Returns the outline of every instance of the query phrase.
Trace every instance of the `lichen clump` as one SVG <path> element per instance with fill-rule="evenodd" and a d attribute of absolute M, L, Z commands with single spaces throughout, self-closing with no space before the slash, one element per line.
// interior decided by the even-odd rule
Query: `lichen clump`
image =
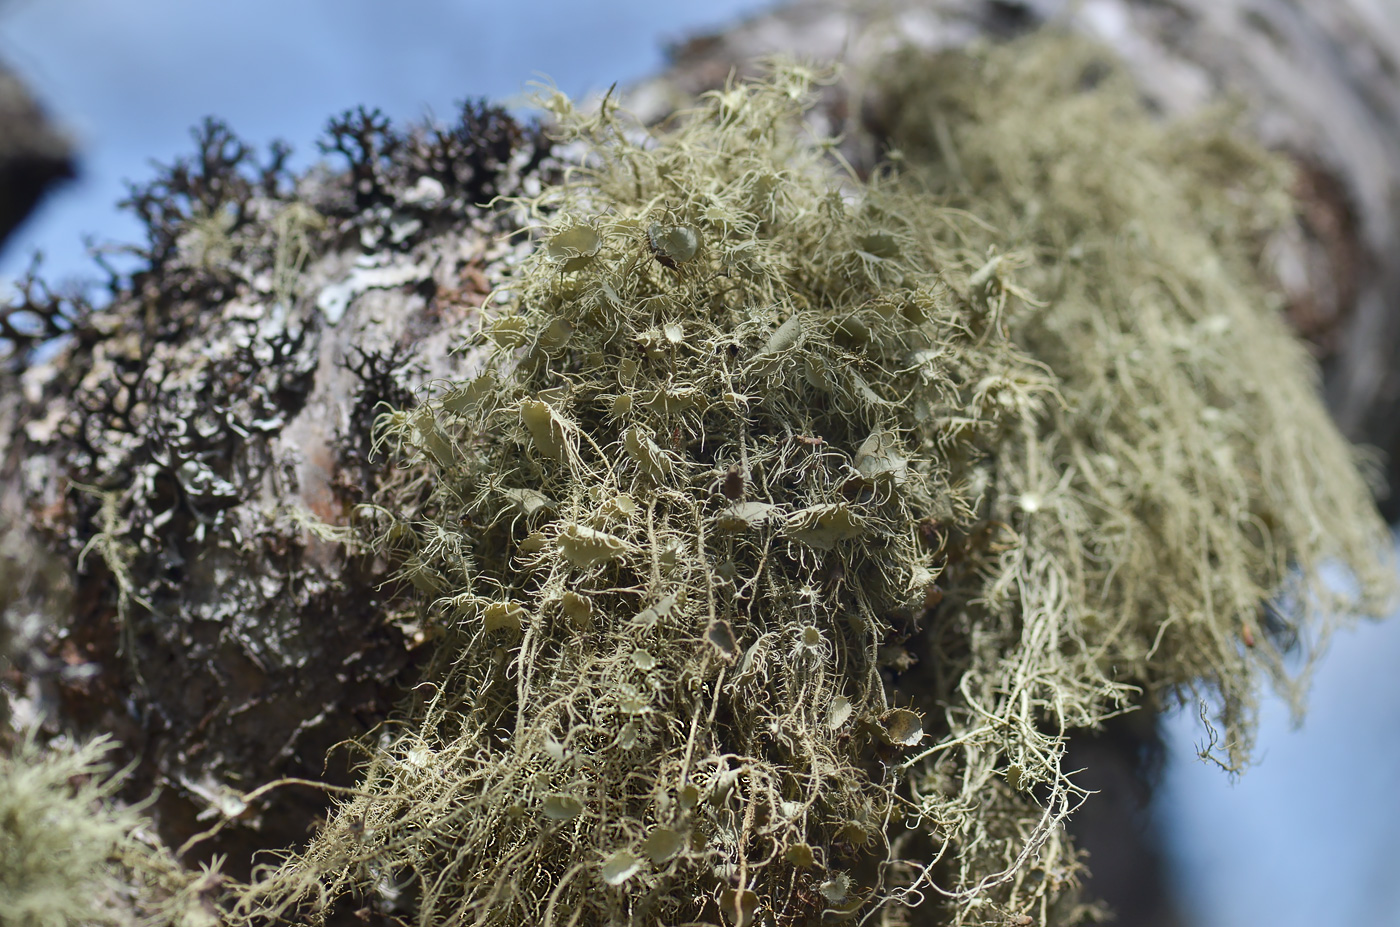
<path fill-rule="evenodd" d="M 911 172 L 949 207 L 973 210 L 986 223 L 972 228 L 971 247 L 1009 247 L 1030 258 L 1017 277 L 1044 305 L 1025 307 L 1012 322 L 1012 340 L 1053 370 L 1063 402 L 1038 424 L 1036 439 L 999 458 L 1005 511 L 1023 537 L 1023 568 L 1005 572 L 1033 595 L 1086 645 L 1102 676 L 1135 681 L 1153 695 L 1186 684 L 1213 696 L 1224 732 L 1211 757 L 1235 771 L 1248 763 L 1260 673 L 1301 711 L 1308 662 L 1340 618 L 1386 614 L 1394 583 L 1388 536 L 1357 467 L 1366 462 L 1341 439 L 1317 396 L 1317 374 L 1304 346 L 1285 329 L 1270 276 L 1270 239 L 1294 221 L 1291 164 L 1238 137 L 1229 107 L 1166 126 L 1148 119 L 1134 83 L 1106 48 L 1050 34 L 1000 49 L 892 64 L 882 83 L 895 106 L 886 128 L 904 150 Z M 1327 559 L 1353 574 L 1349 582 L 1322 580 Z M 1087 663 L 1071 671 L 1081 684 L 1096 677 Z"/>
<path fill-rule="evenodd" d="M 30 736 L 0 751 L 0 923 L 17 927 L 76 927 L 136 924 L 178 927 L 214 927 L 219 923 L 213 900 L 223 882 L 215 864 L 198 873 L 186 872 L 151 836 L 140 810 L 118 803 L 114 798 L 123 776 L 113 770 L 107 759 L 116 745 L 103 736 L 84 744 L 42 747 Z"/>
<path fill-rule="evenodd" d="M 0 921 L 22 927 L 58 927 L 100 920 L 103 908 L 101 894 L 113 891 L 118 881 L 114 860 L 139 821 L 135 814 L 105 806 L 117 786 L 102 760 L 112 745 L 98 740 L 72 753 L 42 753 L 32 742 L 22 741 L 0 755 Z"/>
<path fill-rule="evenodd" d="M 896 923 L 923 900 L 957 924 L 1049 919 L 1079 865 L 1059 826 L 1084 795 L 1060 766 L 1066 735 L 1150 696 L 1201 681 L 1223 693 L 1231 734 L 1241 735 L 1254 666 L 1278 666 L 1278 642 L 1253 623 L 1298 563 L 1300 587 L 1314 593 L 1320 558 L 1340 554 L 1364 572 L 1381 535 L 1344 446 L 1325 422 L 1300 355 L 1268 313 L 1239 222 L 1273 189 L 1235 188 L 1237 161 L 1218 160 L 1212 189 L 1239 192 L 1227 207 L 1188 186 L 1201 181 L 1115 84 L 1038 99 L 1045 112 L 1015 111 L 1035 145 L 989 138 L 1020 83 L 990 80 L 1015 57 L 963 58 L 923 117 L 942 119 L 958 155 L 921 153 L 911 131 L 906 173 L 858 181 L 833 170 L 829 143 L 801 126 L 815 75 L 797 66 L 710 94 L 661 132 L 645 133 L 607 102 L 589 113 L 551 96 L 558 134 L 582 154 L 564 182 L 519 205 L 533 219 L 537 246 L 502 285 L 469 350 L 482 360 L 474 380 L 428 384 L 421 404 L 384 415 L 379 436 L 402 467 L 360 521 L 378 548 L 396 557 L 438 633 L 436 666 L 402 720 L 371 745 L 363 781 L 314 840 L 245 890 L 236 915 L 319 918 L 346 893 L 424 924 L 794 923 L 876 912 Z M 1090 141 L 1030 128 L 1068 123 L 1085 109 L 1123 119 L 1128 197 L 1075 171 Z M 1218 141 L 1196 136 L 1193 158 Z"/>

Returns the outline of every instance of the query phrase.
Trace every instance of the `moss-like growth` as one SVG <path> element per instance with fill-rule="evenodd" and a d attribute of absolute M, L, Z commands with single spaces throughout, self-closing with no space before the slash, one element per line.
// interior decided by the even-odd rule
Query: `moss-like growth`
<path fill-rule="evenodd" d="M 0 922 L 15 927 L 62 927 L 105 924 L 177 925 L 181 927 L 214 927 L 218 922 L 215 901 L 224 883 L 215 865 L 197 874 L 185 872 L 145 831 L 147 824 L 138 810 L 114 802 L 121 778 L 106 761 L 115 744 L 103 737 L 76 748 L 41 748 L 32 737 L 23 737 L 9 752 L 0 754 Z"/>
<path fill-rule="evenodd" d="M 1341 440 L 1316 395 L 1316 369 L 1281 321 L 1263 259 L 1269 236 L 1293 221 L 1292 166 L 1237 137 L 1229 110 L 1209 112 L 1188 123 L 1163 125 L 1149 119 L 1130 80 L 1107 51 L 1081 41 L 1043 35 L 1004 49 L 946 56 L 883 75 L 889 98 L 900 101 L 888 127 L 918 178 L 951 207 L 973 210 L 985 221 L 967 242 L 974 247 L 1013 248 L 1030 259 L 1017 275 L 1041 302 L 1024 304 L 1009 320 L 1013 342 L 1053 369 L 1063 401 L 1017 456 L 1001 455 L 998 478 L 1034 557 L 1034 587 L 1058 590 L 1044 606 L 1070 620 L 1102 674 L 1136 682 L 1155 694 L 1187 683 L 1213 691 L 1226 732 L 1222 764 L 1239 770 L 1249 757 L 1257 674 L 1261 669 L 1300 710 L 1306 674 L 1290 679 L 1283 657 L 1304 668 L 1338 618 L 1382 613 L 1393 583 L 1384 528 L 1376 515 L 1354 451 Z M 1342 590 L 1319 572 L 1328 557 L 1354 572 L 1355 584 Z M 1070 671 L 1081 683 L 1095 677 L 1087 663 Z"/>
<path fill-rule="evenodd" d="M 1340 556 L 1378 593 L 1382 532 L 1348 453 L 1315 399 L 1307 361 L 1271 314 L 1249 245 L 1285 212 L 1278 164 L 1207 125 L 1171 130 L 1151 124 L 1119 79 L 1083 82 L 1102 62 L 1079 45 L 1050 44 L 945 60 L 895 92 L 909 169 L 897 178 L 842 182 L 798 121 L 812 85 L 809 70 L 781 66 L 768 81 L 717 91 L 659 135 L 640 132 L 607 103 L 591 114 L 550 97 L 562 135 L 586 152 L 567 180 L 524 205 L 538 222 L 539 247 L 504 285 L 472 344 L 483 370 L 473 381 L 432 383 L 421 406 L 384 417 L 381 434 L 406 468 L 365 519 L 438 618 L 441 655 L 427 695 L 372 754 L 362 789 L 309 847 L 248 890 L 241 913 L 317 915 L 347 891 L 413 907 L 417 923 L 554 924 L 714 920 L 798 923 L 942 896 L 956 924 L 1049 913 L 1077 866 L 1059 825 L 1084 796 L 1060 767 L 1066 733 L 1179 686 L 1207 685 L 1221 695 L 1234 764 L 1243 758 L 1256 668 L 1281 673 L 1282 639 L 1268 624 L 1285 596 L 1299 623 L 1342 605 L 1316 578 L 1323 557 Z"/>
<path fill-rule="evenodd" d="M 503 284 L 469 351 L 482 365 L 475 380 L 429 384 L 419 406 L 383 416 L 380 435 L 403 466 L 362 520 L 378 546 L 396 555 L 439 629 L 437 666 L 406 718 L 373 747 L 362 786 L 311 844 L 249 887 L 236 913 L 245 918 L 323 916 L 337 897 L 353 893 L 423 923 L 805 922 L 940 899 L 949 923 L 1047 921 L 1078 865 L 1059 825 L 1084 796 L 1060 766 L 1066 735 L 1144 700 L 1202 685 L 1220 696 L 1231 765 L 1244 760 L 1258 671 L 1280 678 L 1292 637 L 1321 630 L 1318 616 L 1372 608 L 1384 589 L 1383 531 L 1350 456 L 1317 402 L 1307 360 L 1273 316 L 1254 250 L 1261 232 L 1288 217 L 1281 166 L 1212 125 L 1157 127 L 1095 51 L 1043 38 L 1036 44 L 905 67 L 884 82 L 903 106 L 886 114 L 908 169 L 864 184 L 833 173 L 826 142 L 800 126 L 814 74 L 797 66 L 710 95 L 660 133 L 646 134 L 608 104 L 584 114 L 556 95 L 547 101 L 581 161 L 564 182 L 523 203 L 540 245 Z M 1362 594 L 1344 598 L 1320 582 L 1319 565 L 1332 556 L 1352 567 Z"/>
<path fill-rule="evenodd" d="M 375 513 L 381 543 L 403 557 L 406 577 L 432 599 L 444 633 L 433 698 L 372 762 L 363 797 L 349 804 L 309 851 L 256 890 L 275 906 L 368 884 L 413 886 L 422 923 L 463 916 L 492 923 L 548 923 L 565 916 L 596 924 L 621 915 L 746 922 L 754 904 L 790 920 L 864 908 L 909 881 L 890 839 L 924 814 L 898 766 L 924 738 L 923 720 L 888 677 L 912 659 L 902 647 L 935 597 L 949 531 L 975 529 L 979 468 L 999 440 L 1042 406 L 1049 380 L 997 331 L 1002 288 L 971 283 L 982 260 L 937 242 L 938 210 L 907 210 L 896 194 L 876 188 L 848 198 L 834 186 L 821 150 L 797 131 L 811 75 L 787 68 L 770 83 L 717 92 L 660 140 L 641 136 L 609 107 L 586 117 L 554 97 L 560 129 L 592 152 L 570 181 L 526 204 L 539 219 L 542 245 L 505 289 L 475 342 L 485 369 L 473 382 L 440 384 L 419 408 L 386 416 L 384 432 L 411 465 Z"/>
<path fill-rule="evenodd" d="M 111 745 L 98 740 L 70 754 L 41 754 L 31 740 L 22 740 L 11 754 L 0 756 L 0 918 L 6 923 L 34 927 L 88 923 L 97 920 L 104 907 L 102 893 L 115 887 L 111 862 L 137 824 L 136 815 L 104 806 L 118 782 L 101 762 Z"/>

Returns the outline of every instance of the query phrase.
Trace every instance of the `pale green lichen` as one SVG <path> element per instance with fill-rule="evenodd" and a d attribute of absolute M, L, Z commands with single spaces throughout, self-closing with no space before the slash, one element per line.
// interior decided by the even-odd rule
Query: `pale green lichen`
<path fill-rule="evenodd" d="M 103 924 L 184 927 L 216 927 L 219 921 L 215 902 L 224 883 L 216 864 L 196 873 L 184 871 L 150 834 L 140 810 L 120 804 L 115 797 L 123 777 L 107 761 L 116 744 L 101 736 L 83 745 L 41 747 L 32 736 L 24 736 L 0 756 L 0 923 L 17 927 L 89 927 Z"/>
<path fill-rule="evenodd" d="M 1052 34 L 1005 49 L 949 56 L 885 74 L 885 88 L 900 104 L 891 129 L 917 178 L 950 206 L 974 210 L 987 224 L 968 227 L 969 246 L 1016 249 L 1032 258 L 1017 279 L 1037 296 L 1006 318 L 1011 340 L 1053 370 L 1063 399 L 1015 455 L 1001 456 L 1002 512 L 1031 533 L 992 591 L 1021 598 L 1028 574 L 1056 593 L 1103 670 L 1161 692 L 1185 683 L 1213 690 L 1230 745 L 1224 764 L 1239 769 L 1248 759 L 1257 671 L 1262 670 L 1298 707 L 1306 680 L 1287 673 L 1284 652 L 1300 649 L 1304 668 L 1338 618 L 1382 613 L 1393 584 L 1385 537 L 1353 450 L 1339 436 L 1317 396 L 1317 373 L 1304 348 L 1285 328 L 1260 264 L 1268 236 L 1292 221 L 1291 165 L 1239 139 L 1228 111 L 1209 112 L 1190 122 L 1162 125 L 1147 118 L 1134 85 L 1105 49 Z M 1321 568 L 1330 557 L 1355 575 L 1347 589 L 1325 580 Z"/>
<path fill-rule="evenodd" d="M 100 920 L 104 907 L 101 894 L 113 891 L 116 883 L 113 861 L 139 822 L 135 813 L 113 809 L 109 802 L 118 782 L 103 761 L 112 744 L 100 738 L 70 753 L 42 753 L 31 740 L 24 739 L 9 754 L 0 754 L 0 921 L 20 927 L 66 927 Z"/>
<path fill-rule="evenodd" d="M 1205 123 L 1171 130 L 1152 124 L 1119 78 L 1084 84 L 1098 53 L 1044 38 L 1041 44 L 905 64 L 890 84 L 907 173 L 861 183 L 838 177 L 800 120 L 815 74 L 788 64 L 762 82 L 730 86 L 650 135 L 605 104 L 586 114 L 554 95 L 557 132 L 587 152 L 565 182 L 524 203 L 541 246 L 501 288 L 470 349 L 484 359 L 475 381 L 430 384 L 418 409 L 384 415 L 381 436 L 403 467 L 361 520 L 374 545 L 398 558 L 440 631 L 437 664 L 403 719 L 372 747 L 362 784 L 315 839 L 245 889 L 235 919 L 321 919 L 342 895 L 364 898 L 422 924 L 800 923 L 872 912 L 895 924 L 924 899 L 950 924 L 1072 917 L 1056 907 L 1079 865 L 1060 825 L 1086 795 L 1061 766 L 1067 734 L 1151 698 L 1204 685 L 1219 695 L 1232 743 L 1245 744 L 1258 671 L 1282 678 L 1283 641 L 1259 624 L 1273 602 L 1310 628 L 1320 613 L 1368 608 L 1381 594 L 1383 533 L 1348 454 L 1313 393 L 1310 367 L 1273 316 L 1250 249 L 1257 234 L 1287 217 L 1279 164 Z M 1322 585 L 1318 568 L 1338 556 L 1360 579 L 1363 596 L 1345 600 Z"/>

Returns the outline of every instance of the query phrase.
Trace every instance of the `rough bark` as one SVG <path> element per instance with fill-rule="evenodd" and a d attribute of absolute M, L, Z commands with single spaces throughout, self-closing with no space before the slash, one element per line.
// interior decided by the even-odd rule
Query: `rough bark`
<path fill-rule="evenodd" d="M 51 187 L 74 174 L 71 149 L 64 135 L 54 126 L 19 78 L 0 65 L 0 249 Z M 0 315 L 0 344 L 19 349 L 58 333 L 47 328 L 46 319 L 7 313 Z M 18 535 L 7 532 L 4 527 L 18 512 L 11 509 L 18 500 L 7 492 L 0 496 L 0 571 L 12 577 L 20 575 L 24 546 Z M 0 459 L 5 459 L 18 412 L 19 398 L 7 387 L 0 395 Z M 9 621 L 0 621 L 0 669 L 4 671 L 14 629 Z M 0 580 L 0 608 L 8 608 L 11 597 L 21 593 L 15 580 Z M 0 694 L 0 724 L 8 719 L 6 700 Z M 8 480 L 13 471 L 7 467 L 3 472 Z"/>
<path fill-rule="evenodd" d="M 488 244 L 509 227 L 481 204 L 535 173 L 548 145 L 498 110 L 467 104 L 457 125 L 409 138 L 372 113 L 349 113 L 331 125 L 326 150 L 349 161 L 347 173 L 294 180 L 282 170 L 282 148 L 264 162 L 213 121 L 197 132 L 198 157 L 163 170 L 127 204 L 147 223 L 148 242 L 133 248 L 142 269 L 110 280 L 111 304 L 102 310 L 28 280 L 18 308 L 66 332 L 58 355 L 36 364 L 30 344 L 18 344 L 5 375 L 4 511 L 12 550 L 8 618 L 26 634 L 9 683 L 23 711 L 57 726 L 116 733 L 138 764 L 128 786 L 133 796 L 160 790 L 153 812 L 164 837 L 177 844 L 225 813 L 241 820 L 200 852 L 231 854 L 232 870 L 245 875 L 252 849 L 300 841 L 326 802 L 320 793 L 283 789 L 270 804 L 243 812 L 234 794 L 279 775 L 346 783 L 351 752 L 330 749 L 382 723 L 410 684 L 419 644 L 407 599 L 386 580 L 388 567 L 306 527 L 344 524 L 350 507 L 370 499 L 385 467 L 369 463 L 371 426 L 379 402 L 411 403 L 406 383 L 462 371 L 451 350 L 488 288 L 482 269 L 494 259 Z"/>

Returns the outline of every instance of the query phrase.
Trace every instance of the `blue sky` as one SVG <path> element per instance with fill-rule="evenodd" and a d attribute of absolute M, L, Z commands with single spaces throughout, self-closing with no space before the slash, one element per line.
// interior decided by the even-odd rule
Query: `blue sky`
<path fill-rule="evenodd" d="M 453 112 L 455 102 L 469 95 L 518 100 L 526 82 L 545 73 L 572 95 L 639 78 L 661 66 L 663 43 L 765 6 L 750 0 L 713 0 L 703 5 L 634 0 L 447 3 L 442 0 L 244 0 L 216 3 L 190 0 L 0 0 L 0 56 L 21 72 L 80 143 L 83 178 L 52 198 L 0 257 L 0 277 L 20 272 L 34 247 L 46 251 L 48 276 L 95 275 L 83 251 L 84 234 L 103 240 L 135 240 L 140 229 L 114 209 L 127 181 L 149 178 L 149 163 L 192 153 L 188 130 L 208 114 L 218 115 L 244 138 L 262 147 L 277 137 L 292 142 L 303 165 L 315 157 L 314 141 L 329 116 L 359 103 L 380 107 L 397 121 Z M 1154 814 L 1165 829 L 1176 882 L 1199 927 L 1358 925 L 1400 927 L 1400 672 L 1400 621 L 1367 625 L 1339 637 L 1315 680 L 1310 717 L 1298 731 L 1276 699 L 1265 703 L 1257 766 L 1236 783 L 1194 758 L 1200 726 L 1191 712 L 1171 720 L 1166 728 L 1172 756 Z"/>
<path fill-rule="evenodd" d="M 21 72 L 81 144 L 83 178 L 52 198 L 0 257 L 0 275 L 22 271 L 32 247 L 44 250 L 51 274 L 90 273 L 81 242 L 83 234 L 133 241 L 139 227 L 111 207 L 126 192 L 122 180 L 148 178 L 151 158 L 164 162 L 192 152 L 188 130 L 207 115 L 218 115 L 242 137 L 263 147 L 277 137 L 292 143 L 303 165 L 315 157 L 314 142 L 329 116 L 361 103 L 379 107 L 400 123 L 434 113 L 448 119 L 465 96 L 519 100 L 527 82 L 545 74 L 573 95 L 642 77 L 662 65 L 664 43 L 765 6 L 752 0 L 709 0 L 704 4 L 538 0 L 517 3 L 426 0 L 239 0 L 230 3 L 171 0 L 0 0 L 0 57 Z"/>
<path fill-rule="evenodd" d="M 1384 622 L 1370 622 L 1338 634 L 1315 675 L 1303 724 L 1295 729 L 1285 704 L 1272 696 L 1263 702 L 1255 765 L 1233 784 L 1217 769 L 1195 760 L 1195 745 L 1203 739 L 1199 721 L 1187 711 L 1171 719 L 1165 728 L 1171 756 L 1154 815 L 1163 827 L 1181 896 L 1201 927 L 1264 925 L 1271 927 L 1400 927 L 1400 727 L 1400 616 Z"/>

